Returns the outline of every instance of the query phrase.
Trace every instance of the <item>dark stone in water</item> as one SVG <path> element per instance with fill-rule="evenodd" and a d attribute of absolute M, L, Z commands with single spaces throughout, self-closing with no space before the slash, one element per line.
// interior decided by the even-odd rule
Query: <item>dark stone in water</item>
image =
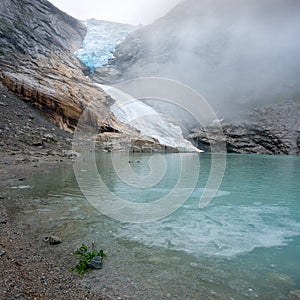
<path fill-rule="evenodd" d="M 6 252 L 7 251 L 1 250 L 0 251 L 0 256 L 3 256 Z"/>
<path fill-rule="evenodd" d="M 102 267 L 102 257 L 98 256 L 96 256 L 88 263 L 88 267 L 90 267 L 92 269 L 101 269 Z"/>

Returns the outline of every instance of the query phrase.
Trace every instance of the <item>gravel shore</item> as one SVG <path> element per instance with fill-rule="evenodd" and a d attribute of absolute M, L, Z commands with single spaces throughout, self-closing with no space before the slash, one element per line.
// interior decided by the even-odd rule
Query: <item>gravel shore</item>
<path fill-rule="evenodd" d="M 6 183 L 12 180 L 23 180 L 35 174 L 42 174 L 62 165 L 71 163 L 70 154 L 72 135 L 61 130 L 48 121 L 42 114 L 9 91 L 0 83 L 0 208 L 0 299 L 110 299 L 101 295 L 92 294 L 89 289 L 81 284 L 79 275 L 69 272 L 70 264 L 77 260 L 68 253 L 63 257 L 53 257 L 53 251 L 48 254 L 39 250 L 38 243 L 32 237 L 30 232 L 24 232 L 24 228 L 20 229 L 8 216 L 6 207 L 7 201 L 12 201 L 6 188 Z"/>
<path fill-rule="evenodd" d="M 89 290 L 78 283 L 78 275 L 68 271 L 68 266 L 58 263 L 60 261 L 51 256 L 46 257 L 41 254 L 28 234 L 19 231 L 14 224 L 11 223 L 6 214 L 4 205 L 0 205 L 1 210 L 0 223 L 0 249 L 5 251 L 5 254 L 0 257 L 0 295 L 0 299 L 106 299 L 100 296 L 90 294 Z"/>

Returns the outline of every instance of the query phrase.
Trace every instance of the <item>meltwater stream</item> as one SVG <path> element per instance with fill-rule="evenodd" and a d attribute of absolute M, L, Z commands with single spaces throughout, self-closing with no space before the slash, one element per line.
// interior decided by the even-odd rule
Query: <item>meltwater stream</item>
<path fill-rule="evenodd" d="M 44 235 L 50 233 L 62 237 L 64 242 L 52 251 L 54 255 L 63 254 L 79 246 L 82 242 L 89 243 L 93 240 L 109 254 L 102 271 L 91 272 L 83 278 L 82 282 L 90 286 L 95 291 L 100 291 L 111 285 L 125 299 L 290 299 L 291 294 L 300 289 L 300 157 L 252 155 L 228 155 L 227 166 L 223 182 L 217 195 L 207 207 L 200 210 L 197 204 L 209 174 L 210 154 L 182 154 L 183 155 L 194 155 L 197 160 L 200 156 L 200 171 L 198 183 L 193 194 L 181 208 L 164 220 L 138 225 L 118 222 L 99 213 L 83 197 L 79 189 L 71 167 L 33 178 L 25 183 L 31 188 L 25 189 L 18 181 L 6 182 L 10 191 L 9 213 L 20 225 L 32 232 L 36 241 L 40 241 Z M 176 183 L 179 170 L 176 161 L 180 154 L 163 154 L 168 168 L 163 179 L 156 185 L 148 189 L 140 189 L 127 186 L 115 172 L 109 153 L 97 154 L 97 163 L 100 174 L 110 190 L 129 201 L 142 202 L 152 201 L 169 192 Z M 130 166 L 140 177 L 149 173 L 148 162 L 151 154 L 131 154 L 130 159 Z M 118 154 L 120 159 L 128 159 L 127 155 Z M 105 198 L 105 193 L 97 196 Z"/>

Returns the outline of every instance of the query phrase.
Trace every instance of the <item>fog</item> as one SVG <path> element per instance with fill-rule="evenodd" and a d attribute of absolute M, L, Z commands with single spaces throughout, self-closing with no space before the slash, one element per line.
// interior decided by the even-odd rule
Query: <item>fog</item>
<path fill-rule="evenodd" d="M 177 6 L 164 17 L 138 31 L 135 35 L 129 37 L 118 50 L 123 55 L 120 64 L 126 61 L 126 77 L 153 76 L 162 76 L 178 80 L 187 84 L 199 91 L 216 110 L 227 116 L 234 115 L 236 111 L 257 105 L 292 99 L 296 101 L 300 101 L 300 1 L 293 0 L 187 0 Z M 129 46 L 135 47 L 136 55 L 134 59 L 130 57 L 134 51 Z"/>
<path fill-rule="evenodd" d="M 136 25 L 143 24 L 148 24 L 152 22 L 156 19 L 162 16 L 169 10 L 182 0 L 104 0 L 86 0 L 82 1 L 66 0 L 50 0 L 55 6 L 76 18 L 81 20 L 85 20 L 93 18 L 100 20 L 105 20 Z"/>

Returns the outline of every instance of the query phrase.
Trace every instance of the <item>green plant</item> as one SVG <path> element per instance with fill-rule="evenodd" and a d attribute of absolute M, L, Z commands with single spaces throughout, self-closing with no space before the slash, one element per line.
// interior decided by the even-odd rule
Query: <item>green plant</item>
<path fill-rule="evenodd" d="M 102 249 L 98 251 L 97 252 L 94 248 L 94 242 L 92 242 L 92 250 L 88 252 L 88 246 L 84 244 L 83 244 L 77 249 L 73 252 L 73 255 L 76 255 L 80 260 L 78 264 L 74 267 L 71 268 L 71 271 L 75 271 L 80 275 L 81 275 L 91 270 L 91 269 L 88 264 L 95 256 L 99 256 L 102 258 L 106 258 L 106 254 Z"/>

